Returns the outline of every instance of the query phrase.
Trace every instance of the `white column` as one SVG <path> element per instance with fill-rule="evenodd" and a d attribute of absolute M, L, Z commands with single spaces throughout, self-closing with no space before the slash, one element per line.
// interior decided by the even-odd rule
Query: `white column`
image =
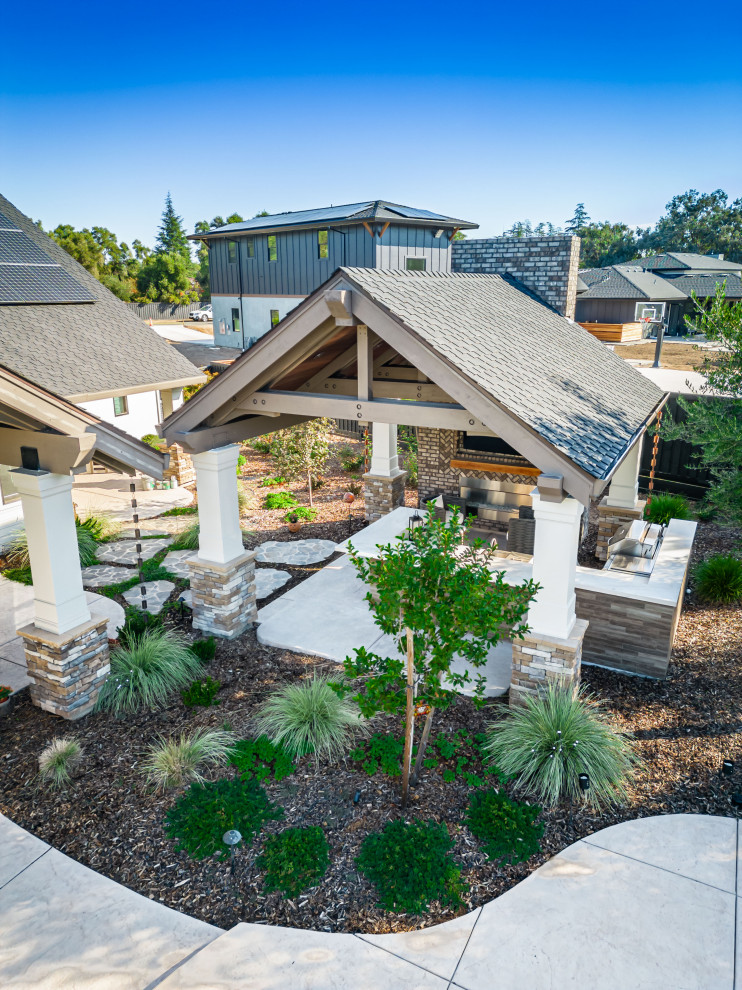
<path fill-rule="evenodd" d="M 21 497 L 33 582 L 35 615 L 34 622 L 39 629 L 56 634 L 63 634 L 80 625 L 92 621 L 82 583 L 72 493 L 73 476 L 20 468 L 12 471 L 13 481 Z"/>
<path fill-rule="evenodd" d="M 223 564 L 232 560 L 244 553 L 239 517 L 238 491 L 236 471 L 240 449 L 237 445 L 228 445 L 191 456 L 196 470 L 200 532 L 198 559 Z"/>
<path fill-rule="evenodd" d="M 399 473 L 399 463 L 397 443 L 397 425 L 372 422 L 372 457 L 369 472 L 372 476 L 385 477 L 393 477 Z"/>
<path fill-rule="evenodd" d="M 643 434 L 635 443 L 617 469 L 610 483 L 605 505 L 633 509 L 637 508 L 638 496 L 639 474 Z"/>
<path fill-rule="evenodd" d="M 542 635 L 549 638 L 568 639 L 575 623 L 575 575 L 581 518 L 583 510 L 582 503 L 571 497 L 566 497 L 560 502 L 544 501 L 535 490 L 532 496 L 534 513 L 536 522 L 533 562 L 533 580 L 542 585 L 528 612 L 528 623 L 532 631 L 529 635 Z"/>

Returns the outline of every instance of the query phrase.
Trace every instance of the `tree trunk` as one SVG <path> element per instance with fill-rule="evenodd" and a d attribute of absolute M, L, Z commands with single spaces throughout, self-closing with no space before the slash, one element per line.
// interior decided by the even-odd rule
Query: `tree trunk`
<path fill-rule="evenodd" d="M 419 773 L 427 746 L 432 724 L 434 714 L 436 709 L 431 707 L 425 722 L 411 779 L 412 786 L 417 784 Z"/>
<path fill-rule="evenodd" d="M 409 800 L 410 770 L 413 741 L 414 725 L 414 657 L 413 634 L 411 629 L 407 627 L 407 676 L 406 699 L 405 736 L 403 759 L 402 800 L 402 808 L 406 809 Z"/>

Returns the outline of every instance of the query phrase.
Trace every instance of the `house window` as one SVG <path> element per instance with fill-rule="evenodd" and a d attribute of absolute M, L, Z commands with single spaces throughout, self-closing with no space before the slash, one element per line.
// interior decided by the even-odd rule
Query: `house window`
<path fill-rule="evenodd" d="M 278 309 L 270 309 L 270 317 L 271 327 L 275 327 L 280 321 L 280 317 Z"/>
<path fill-rule="evenodd" d="M 114 415 L 117 416 L 127 415 L 129 411 L 128 408 L 128 400 L 126 396 L 117 396 L 113 398 L 113 403 Z"/>
<path fill-rule="evenodd" d="M 232 240 L 227 242 L 228 248 L 228 262 L 231 264 L 237 264 L 237 242 Z"/>
<path fill-rule="evenodd" d="M 231 312 L 232 314 L 232 328 L 234 332 L 239 332 L 241 328 L 240 321 L 240 316 L 238 308 L 232 308 Z"/>
<path fill-rule="evenodd" d="M 321 259 L 325 259 L 329 258 L 328 230 L 324 229 L 325 230 L 319 230 L 317 234 L 318 242 L 318 257 Z"/>
<path fill-rule="evenodd" d="M 406 270 L 411 271 L 426 271 L 426 259 L 422 258 L 406 257 Z"/>
<path fill-rule="evenodd" d="M 268 235 L 268 258 L 269 262 L 273 262 L 277 261 L 277 242 L 276 235 Z"/>
<path fill-rule="evenodd" d="M 247 253 L 247 258 L 254 258 L 255 254 L 255 241 L 254 237 L 249 237 L 246 239 Z"/>

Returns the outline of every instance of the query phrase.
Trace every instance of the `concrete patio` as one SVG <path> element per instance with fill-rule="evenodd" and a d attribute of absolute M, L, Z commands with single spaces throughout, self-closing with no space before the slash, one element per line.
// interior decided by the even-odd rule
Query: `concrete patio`
<path fill-rule="evenodd" d="M 602 830 L 564 850 L 516 887 L 479 909 L 432 928 L 393 935 L 333 934 L 244 923 L 225 932 L 156 903 L 85 868 L 0 815 L 0 985 L 15 990 L 74 990 L 84 987 L 129 990 L 284 990 L 288 986 L 303 990 L 555 990 L 742 990 L 742 969 L 738 820 L 707 816 L 681 815 L 639 819 Z"/>
<path fill-rule="evenodd" d="M 80 474 L 75 477 L 72 495 L 78 514 L 84 518 L 91 515 L 103 515 L 125 523 L 131 523 L 132 513 L 130 483 L 136 479 L 124 474 L 106 473 L 102 474 Z M 187 488 L 166 489 L 146 491 L 138 487 L 135 496 L 137 500 L 137 511 L 141 519 L 152 518 L 171 508 L 190 505 L 193 500 L 192 492 Z"/>

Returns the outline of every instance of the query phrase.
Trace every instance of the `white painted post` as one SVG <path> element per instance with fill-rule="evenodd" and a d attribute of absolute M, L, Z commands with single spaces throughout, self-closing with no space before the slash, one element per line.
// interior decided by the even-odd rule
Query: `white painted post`
<path fill-rule="evenodd" d="M 608 506 L 633 509 L 637 508 L 640 463 L 643 437 L 643 433 L 628 453 L 617 469 L 610 483 L 607 497 L 605 503 Z"/>
<path fill-rule="evenodd" d="M 399 463 L 397 443 L 397 425 L 373 422 L 372 427 L 373 448 L 369 474 L 376 477 L 395 477 L 399 472 Z"/>
<path fill-rule="evenodd" d="M 236 470 L 240 448 L 236 445 L 229 445 L 193 455 L 192 459 L 196 471 L 200 530 L 198 559 L 211 562 L 224 564 L 244 554 L 240 524 Z"/>
<path fill-rule="evenodd" d="M 528 623 L 531 628 L 530 638 L 542 635 L 550 640 L 570 638 L 575 622 L 575 575 L 581 518 L 583 510 L 582 504 L 570 496 L 560 502 L 543 500 L 536 489 L 532 494 L 533 506 L 536 523 L 533 562 L 533 580 L 542 585 L 528 612 Z"/>
<path fill-rule="evenodd" d="M 21 497 L 33 582 L 35 616 L 34 623 L 39 629 L 56 634 L 63 634 L 78 626 L 92 621 L 82 583 L 72 493 L 73 476 L 19 468 L 11 472 L 15 486 Z"/>

